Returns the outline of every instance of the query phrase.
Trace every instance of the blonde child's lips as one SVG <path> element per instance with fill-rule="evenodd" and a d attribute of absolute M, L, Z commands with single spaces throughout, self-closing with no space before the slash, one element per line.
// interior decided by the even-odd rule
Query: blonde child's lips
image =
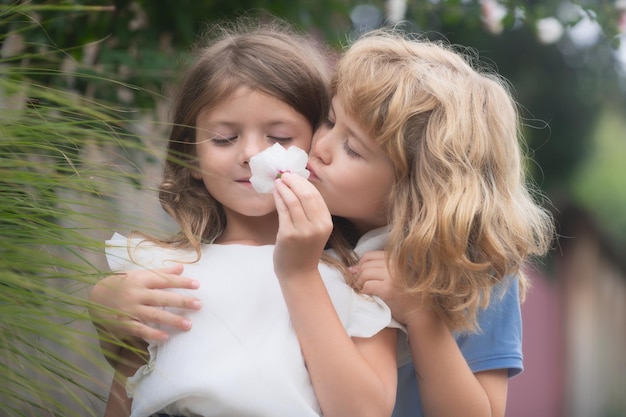
<path fill-rule="evenodd" d="M 311 164 L 312 163 L 308 163 L 306 167 L 306 169 L 310 172 L 309 181 L 313 180 L 317 180 L 320 178 L 318 177 L 317 177 L 316 173 Z"/>

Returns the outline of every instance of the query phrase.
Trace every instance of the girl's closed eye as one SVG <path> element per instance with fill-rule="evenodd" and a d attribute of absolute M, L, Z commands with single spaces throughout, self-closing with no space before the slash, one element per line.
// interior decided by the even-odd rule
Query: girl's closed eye
<path fill-rule="evenodd" d="M 227 146 L 233 144 L 238 137 L 239 136 L 230 136 L 232 137 L 218 135 L 210 139 L 213 144 L 217 146 Z"/>
<path fill-rule="evenodd" d="M 343 144 L 343 148 L 347 155 L 352 158 L 361 158 L 361 155 L 351 148 L 349 143 L 347 139 L 345 139 Z"/>
<path fill-rule="evenodd" d="M 292 137 L 281 137 L 268 135 L 268 138 L 275 143 L 278 143 L 282 145 L 290 143 L 293 139 Z"/>

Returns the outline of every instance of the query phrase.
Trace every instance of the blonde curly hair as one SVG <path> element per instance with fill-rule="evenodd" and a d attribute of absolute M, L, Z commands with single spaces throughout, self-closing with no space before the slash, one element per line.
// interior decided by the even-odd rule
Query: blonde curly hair
<path fill-rule="evenodd" d="M 492 288 L 508 275 L 518 274 L 523 295 L 527 284 L 520 268 L 530 257 L 543 255 L 550 249 L 553 233 L 552 215 L 533 200 L 539 193 L 527 184 L 518 111 L 506 81 L 496 74 L 478 68 L 467 50 L 456 50 L 450 45 L 420 39 L 392 30 L 378 30 L 364 35 L 350 46 L 339 61 L 331 85 L 331 94 L 340 98 L 345 110 L 372 137 L 391 160 L 395 169 L 395 184 L 390 194 L 388 217 L 391 230 L 387 248 L 391 270 L 398 286 L 411 294 L 431 300 L 431 305 L 452 330 L 476 330 L 478 310 L 488 304 Z"/>

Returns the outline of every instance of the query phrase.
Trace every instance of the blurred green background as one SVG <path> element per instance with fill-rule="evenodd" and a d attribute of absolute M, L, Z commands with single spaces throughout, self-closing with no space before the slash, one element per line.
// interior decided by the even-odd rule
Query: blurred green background
<path fill-rule="evenodd" d="M 391 24 L 475 49 L 483 62 L 492 66 L 511 82 L 524 119 L 524 134 L 532 161 L 528 167 L 533 182 L 550 199 L 561 237 L 544 265 L 546 279 L 558 281 L 558 259 L 576 236 L 571 222 L 583 219 L 592 227 L 606 259 L 623 282 L 626 264 L 626 2 L 622 0 L 572 1 L 423 0 L 367 1 L 352 0 L 250 1 L 238 0 L 36 1 L 1 1 L 0 6 L 0 228 L 0 286 L 4 290 L 0 298 L 0 349 L 3 353 L 0 368 L 6 377 L 0 388 L 0 403 L 7 404 L 7 415 L 31 415 L 32 410 L 44 410 L 51 415 L 100 415 L 109 372 L 98 354 L 85 312 L 85 295 L 91 282 L 106 273 L 99 244 L 115 229 L 160 228 L 166 222 L 153 195 L 167 132 L 168 91 L 193 43 L 209 21 L 228 19 L 246 13 L 263 11 L 283 18 L 339 50 L 362 31 Z M 610 404 L 604 416 L 626 415 L 626 411 Z M 66 351 L 74 351 L 81 359 L 67 359 Z M 617 322 L 615 331 L 623 333 L 625 328 Z"/>

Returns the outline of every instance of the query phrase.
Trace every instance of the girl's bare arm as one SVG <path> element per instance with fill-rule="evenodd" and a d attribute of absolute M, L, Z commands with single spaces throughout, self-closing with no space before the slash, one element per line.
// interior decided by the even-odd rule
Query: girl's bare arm
<path fill-rule="evenodd" d="M 135 352 L 128 350 L 124 350 L 121 354 L 118 362 L 115 367 L 115 371 L 108 397 L 107 403 L 103 417 L 130 417 L 132 401 L 126 394 L 126 380 L 136 372 L 138 368 L 144 364 L 145 360 Z"/>
<path fill-rule="evenodd" d="M 298 336 L 310 376 L 324 415 L 328 417 L 339 416 L 390 416 L 395 402 L 397 379 L 396 350 L 396 329 L 384 329 L 371 338 L 351 338 L 345 330 L 335 310 L 318 270 L 319 259 L 332 228 L 332 221 L 323 200 L 313 185 L 296 175 L 285 174 L 276 186 L 275 196 L 280 222 L 274 259 L 275 268 L 294 327 Z"/>

